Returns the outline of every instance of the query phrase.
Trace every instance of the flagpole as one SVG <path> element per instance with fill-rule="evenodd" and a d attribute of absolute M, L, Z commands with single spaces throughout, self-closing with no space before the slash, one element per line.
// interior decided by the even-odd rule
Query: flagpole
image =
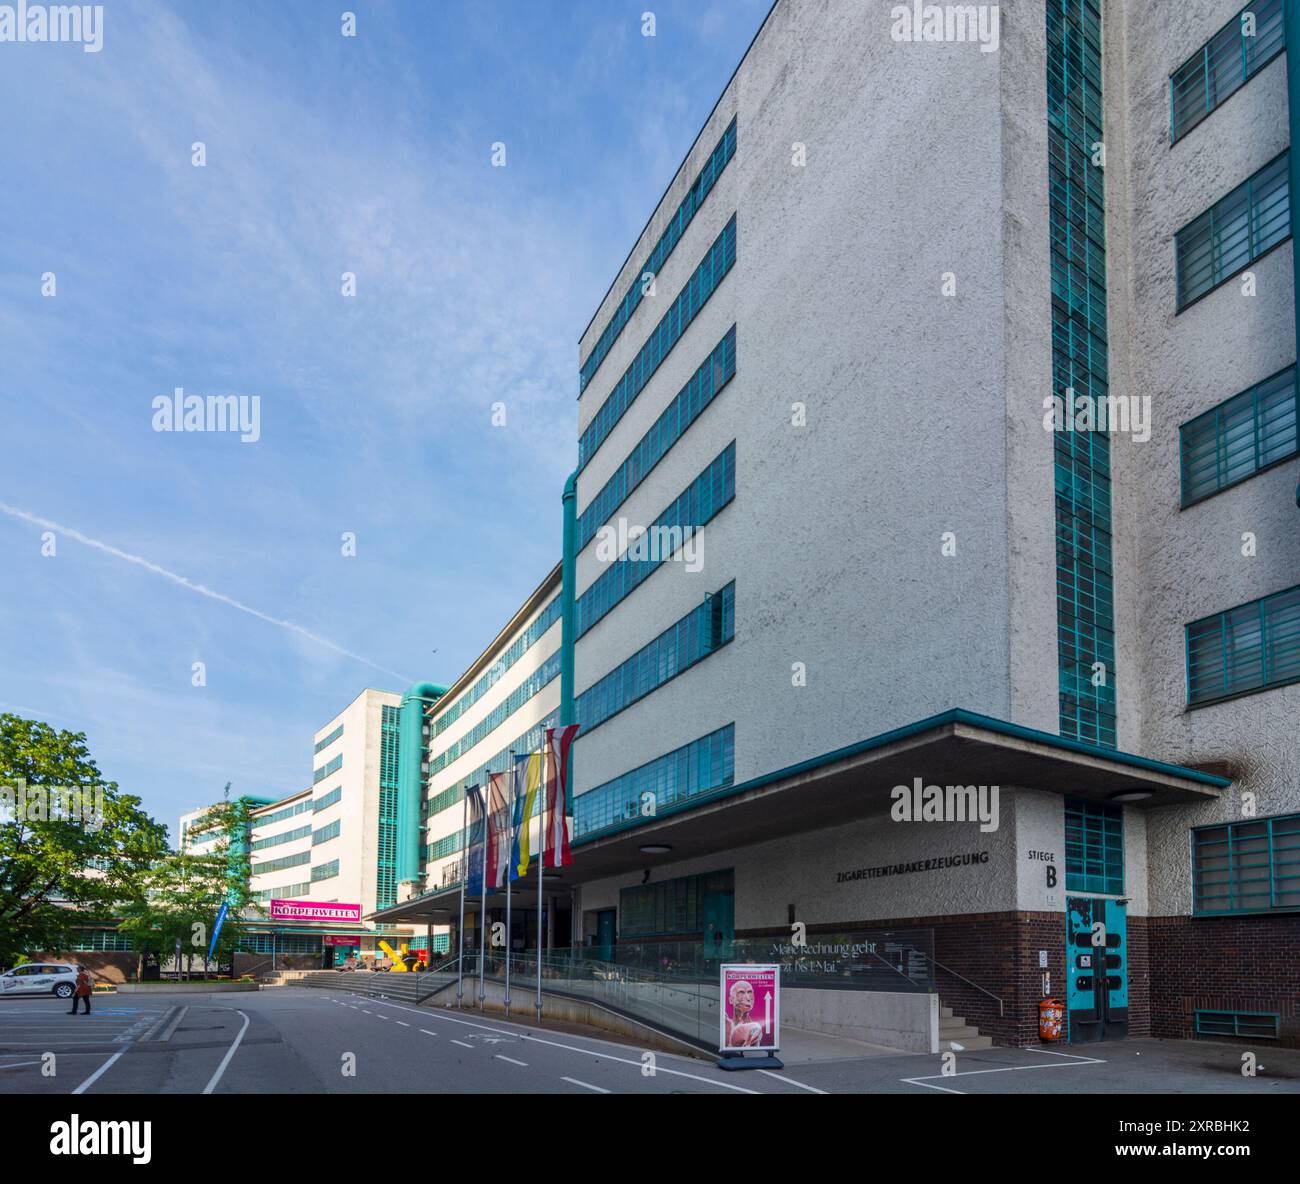
<path fill-rule="evenodd" d="M 547 770 L 547 756 L 546 733 L 543 729 L 541 759 L 541 797 L 542 807 L 539 817 L 537 948 L 537 971 L 535 1009 L 537 1022 L 541 1022 L 543 1009 L 542 998 L 543 917 L 544 898 L 543 891 L 546 845 L 545 822 L 546 818 Z"/>
<path fill-rule="evenodd" d="M 507 894 L 505 988 L 505 1015 L 509 1019 L 511 1006 L 510 991 L 511 949 L 511 931 L 512 917 L 511 910 L 512 888 L 512 875 L 515 869 L 512 864 L 506 868 L 506 880 Z M 513 824 L 515 798 L 514 752 L 510 750 L 507 767 L 511 793 L 507 817 Z M 506 843 L 507 858 L 513 858 L 513 844 Z"/>
<path fill-rule="evenodd" d="M 463 796 L 462 829 L 463 854 L 461 858 L 461 880 L 459 934 L 458 978 L 457 985 L 457 1008 L 461 1006 L 463 983 L 464 932 L 465 890 L 467 885 L 469 845 L 466 831 L 467 825 L 468 797 L 466 787 L 462 784 Z"/>
<path fill-rule="evenodd" d="M 491 775 L 489 771 L 487 792 L 484 798 L 484 809 L 483 816 L 484 824 L 483 847 L 483 878 L 480 911 L 480 978 L 478 999 L 480 1010 L 484 1010 L 485 992 L 484 987 L 488 926 L 486 902 L 488 893 L 487 870 L 488 845 L 490 838 L 490 823 Z"/>

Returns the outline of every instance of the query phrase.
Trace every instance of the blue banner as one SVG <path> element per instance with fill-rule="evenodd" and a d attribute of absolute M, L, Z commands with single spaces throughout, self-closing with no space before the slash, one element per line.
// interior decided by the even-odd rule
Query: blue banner
<path fill-rule="evenodd" d="M 223 901 L 218 912 L 209 949 L 206 960 L 211 961 L 220 932 L 228 911 L 228 906 L 227 902 Z"/>

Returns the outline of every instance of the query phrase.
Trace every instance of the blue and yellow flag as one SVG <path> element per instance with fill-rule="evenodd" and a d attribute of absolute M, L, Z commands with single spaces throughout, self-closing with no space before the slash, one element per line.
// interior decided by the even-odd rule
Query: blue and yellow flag
<path fill-rule="evenodd" d="M 541 779 L 541 753 L 524 754 L 516 758 L 514 770 L 514 839 L 511 869 L 511 879 L 518 879 L 526 875 L 530 867 L 531 857 L 529 839 L 529 827 L 533 814 Z"/>

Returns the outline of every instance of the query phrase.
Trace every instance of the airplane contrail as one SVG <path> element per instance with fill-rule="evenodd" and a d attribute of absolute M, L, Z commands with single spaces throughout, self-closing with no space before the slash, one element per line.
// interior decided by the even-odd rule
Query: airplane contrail
<path fill-rule="evenodd" d="M 9 516 L 66 536 L 105 553 L 139 566 L 180 586 L 300 636 L 333 651 L 407 683 L 412 680 L 299 625 L 270 615 L 160 566 L 146 559 L 87 536 L 72 528 L 59 524 L 0 501 L 0 511 Z"/>

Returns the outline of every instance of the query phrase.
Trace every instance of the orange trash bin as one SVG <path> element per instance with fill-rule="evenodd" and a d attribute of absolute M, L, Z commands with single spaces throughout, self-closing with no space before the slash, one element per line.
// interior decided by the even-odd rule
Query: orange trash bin
<path fill-rule="evenodd" d="M 1061 1000 L 1054 998 L 1044 998 L 1039 1005 L 1039 1027 L 1040 1039 L 1047 1041 L 1059 1041 L 1062 1037 L 1062 1030 L 1064 1019 L 1064 1006 Z"/>

